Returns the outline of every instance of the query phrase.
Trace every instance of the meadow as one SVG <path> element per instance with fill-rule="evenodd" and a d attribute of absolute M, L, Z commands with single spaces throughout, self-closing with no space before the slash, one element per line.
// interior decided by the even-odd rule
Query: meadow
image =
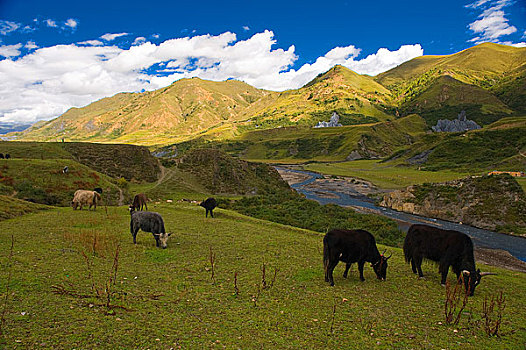
<path fill-rule="evenodd" d="M 313 163 L 304 165 L 303 169 L 330 175 L 353 177 L 360 178 L 371 182 L 380 188 L 391 189 L 403 188 L 415 184 L 442 182 L 461 178 L 470 175 L 468 172 L 460 172 L 447 170 L 435 171 L 423 171 L 413 167 L 400 166 L 390 163 L 383 163 L 377 160 L 358 160 L 354 161 L 335 163 Z"/>
<path fill-rule="evenodd" d="M 322 252 L 322 234 L 248 217 L 229 210 L 216 209 L 216 219 L 205 219 L 203 208 L 186 203 L 152 204 L 148 207 L 163 214 L 167 229 L 173 233 L 166 250 L 158 249 L 149 233 L 139 232 L 137 245 L 133 245 L 129 229 L 129 214 L 126 207 L 103 207 L 94 212 L 57 208 L 40 211 L 0 222 L 0 286 L 1 348 L 144 348 L 155 349 L 188 348 L 194 349 L 211 348 L 245 349 L 266 348 L 295 349 L 349 348 L 408 349 L 414 348 L 481 349 L 510 349 L 523 347 L 526 334 L 526 299 L 524 274 L 482 265 L 481 270 L 497 272 L 498 276 L 485 277 L 468 303 L 458 325 L 446 325 L 444 311 L 445 289 L 440 286 L 436 264 L 424 264 L 425 279 L 418 280 L 404 262 L 401 249 L 381 246 L 392 253 L 385 283 L 378 281 L 368 263 L 365 270 L 365 282 L 359 282 L 355 265 L 347 280 L 342 278 L 343 268 L 341 264 L 335 270 L 335 288 L 323 281 Z M 506 299 L 499 337 L 487 335 L 483 330 L 482 303 L 501 292 Z"/>

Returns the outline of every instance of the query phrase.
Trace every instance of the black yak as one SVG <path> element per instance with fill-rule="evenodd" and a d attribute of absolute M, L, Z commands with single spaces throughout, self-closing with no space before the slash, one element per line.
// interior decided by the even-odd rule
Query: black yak
<path fill-rule="evenodd" d="M 351 264 L 357 262 L 360 275 L 360 280 L 364 282 L 363 269 L 365 262 L 370 262 L 378 279 L 385 280 L 387 268 L 387 260 L 392 256 L 386 257 L 378 252 L 374 236 L 370 233 L 364 230 L 356 230 L 334 229 L 326 234 L 323 239 L 324 251 L 323 259 L 325 272 L 325 281 L 330 282 L 330 286 L 334 286 L 333 271 L 339 261 L 346 262 L 346 268 L 343 277 L 346 278 Z"/>
<path fill-rule="evenodd" d="M 206 210 L 205 218 L 206 217 L 208 216 L 208 212 L 210 212 L 211 217 L 213 218 L 213 209 L 217 207 L 217 203 L 215 199 L 215 198 L 210 197 L 200 203 L 199 205 L 205 208 Z"/>
<path fill-rule="evenodd" d="M 136 244 L 136 237 L 139 229 L 143 230 L 144 232 L 148 232 L 152 233 L 156 241 L 156 246 L 164 249 L 167 248 L 167 242 L 170 235 L 171 237 L 171 233 L 166 233 L 163 218 L 159 213 L 153 212 L 142 211 L 138 212 L 134 210 L 134 208 L 130 206 L 129 208 L 131 217 L 130 218 L 130 231 L 132 235 L 133 239 L 133 243 Z"/>
<path fill-rule="evenodd" d="M 451 266 L 459 281 L 462 273 L 466 292 L 471 296 L 474 294 L 475 287 L 479 284 L 482 276 L 494 273 L 486 273 L 476 270 L 473 249 L 473 244 L 471 238 L 465 234 L 454 230 L 446 230 L 439 228 L 421 224 L 415 224 L 410 227 L 405 239 L 403 249 L 406 262 L 411 264 L 413 273 L 418 273 L 419 277 L 423 277 L 421 266 L 423 259 L 425 258 L 439 263 L 439 273 L 441 273 L 441 284 L 445 285 L 449 267 Z"/>

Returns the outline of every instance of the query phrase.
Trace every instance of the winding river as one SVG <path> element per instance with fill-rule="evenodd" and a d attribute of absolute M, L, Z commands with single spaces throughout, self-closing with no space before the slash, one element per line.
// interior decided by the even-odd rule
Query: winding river
<path fill-rule="evenodd" d="M 356 194 L 350 195 L 348 190 L 344 192 L 322 189 L 312 189 L 307 186 L 312 183 L 317 179 L 324 178 L 321 174 L 307 171 L 276 167 L 280 171 L 297 173 L 307 176 L 305 181 L 290 185 L 297 191 L 303 194 L 309 199 L 315 200 L 322 204 L 327 204 L 331 203 L 343 206 L 351 206 L 361 211 L 365 212 L 374 213 L 394 219 L 402 230 L 407 231 L 410 225 L 417 223 L 422 223 L 446 229 L 455 230 L 465 233 L 471 237 L 475 245 L 482 248 L 499 249 L 506 250 L 512 255 L 521 260 L 526 262 L 526 238 L 503 234 L 470 226 L 432 218 L 428 218 L 397 211 L 387 208 L 376 206 L 372 200 L 366 196 L 356 192 Z"/>

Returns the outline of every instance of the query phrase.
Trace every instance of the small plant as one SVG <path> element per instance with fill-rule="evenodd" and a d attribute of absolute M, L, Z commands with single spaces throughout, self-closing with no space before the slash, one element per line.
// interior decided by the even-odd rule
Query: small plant
<path fill-rule="evenodd" d="M 503 313 L 506 305 L 505 304 L 506 299 L 505 298 L 502 291 L 496 296 L 491 296 L 491 298 L 485 297 L 482 306 L 482 317 L 484 321 L 484 325 L 483 323 L 485 333 L 489 336 L 499 336 L 499 332 L 502 320 Z"/>
<path fill-rule="evenodd" d="M 449 282 L 450 281 L 446 281 L 446 298 L 444 307 L 445 316 L 445 320 L 446 324 L 452 324 L 457 325 L 461 317 L 463 311 L 466 306 L 468 299 L 468 293 L 464 291 L 463 284 L 464 286 L 463 275 L 460 275 L 459 282 L 452 288 Z"/>
<path fill-rule="evenodd" d="M 238 296 L 240 291 L 238 287 L 237 280 L 238 272 L 235 272 L 234 275 L 234 295 Z"/>
<path fill-rule="evenodd" d="M 117 181 L 117 186 L 122 189 L 127 189 L 129 188 L 129 184 L 127 180 L 124 177 L 120 177 Z"/>
<path fill-rule="evenodd" d="M 212 249 L 212 247 L 210 247 L 209 254 L 209 259 L 211 267 L 210 269 L 211 271 L 211 278 L 214 284 L 216 283 L 215 276 L 215 258 L 216 256 Z"/>

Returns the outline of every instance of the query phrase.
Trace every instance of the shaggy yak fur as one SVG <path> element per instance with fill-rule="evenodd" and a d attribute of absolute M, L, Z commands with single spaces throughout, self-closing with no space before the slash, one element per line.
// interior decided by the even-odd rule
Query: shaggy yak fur
<path fill-rule="evenodd" d="M 133 239 L 133 243 L 136 244 L 136 237 L 139 230 L 140 229 L 145 232 L 151 232 L 156 241 L 156 246 L 164 249 L 168 247 L 167 246 L 168 237 L 171 236 L 171 233 L 166 233 L 164 223 L 162 216 L 158 213 L 154 212 L 140 211 L 135 211 L 131 205 L 129 208 L 131 216 L 130 221 L 130 231 L 132 235 Z"/>
<path fill-rule="evenodd" d="M 458 279 L 458 283 L 464 280 L 465 289 L 468 294 L 472 296 L 476 287 L 480 282 L 482 276 L 493 274 L 494 273 L 482 272 L 476 269 L 473 250 L 473 244 L 471 238 L 465 234 L 454 230 L 446 230 L 439 228 L 421 224 L 415 224 L 410 227 L 406 236 L 403 247 L 404 254 L 406 262 L 411 264 L 412 271 L 420 277 L 423 277 L 421 266 L 423 259 L 428 259 L 439 263 L 439 271 L 441 274 L 441 284 L 445 285 L 448 272 L 451 266 Z"/>
<path fill-rule="evenodd" d="M 94 191 L 86 190 L 78 190 L 74 193 L 74 197 L 71 204 L 75 211 L 80 205 L 80 210 L 82 210 L 82 206 L 89 205 L 88 211 L 93 207 L 93 210 L 96 210 L 97 202 L 101 200 L 100 194 Z"/>
<path fill-rule="evenodd" d="M 136 195 L 135 194 L 132 205 L 129 207 L 133 207 L 135 211 L 136 210 L 143 210 L 143 206 L 146 210 L 148 210 L 147 206 L 147 202 L 148 200 L 145 194 L 144 193 L 140 193 Z"/>
<path fill-rule="evenodd" d="M 210 212 L 211 217 L 213 218 L 213 209 L 217 207 L 217 203 L 215 199 L 215 198 L 210 197 L 200 203 L 199 205 L 205 208 L 206 210 L 205 218 L 206 217 L 208 216 L 208 212 Z"/>

